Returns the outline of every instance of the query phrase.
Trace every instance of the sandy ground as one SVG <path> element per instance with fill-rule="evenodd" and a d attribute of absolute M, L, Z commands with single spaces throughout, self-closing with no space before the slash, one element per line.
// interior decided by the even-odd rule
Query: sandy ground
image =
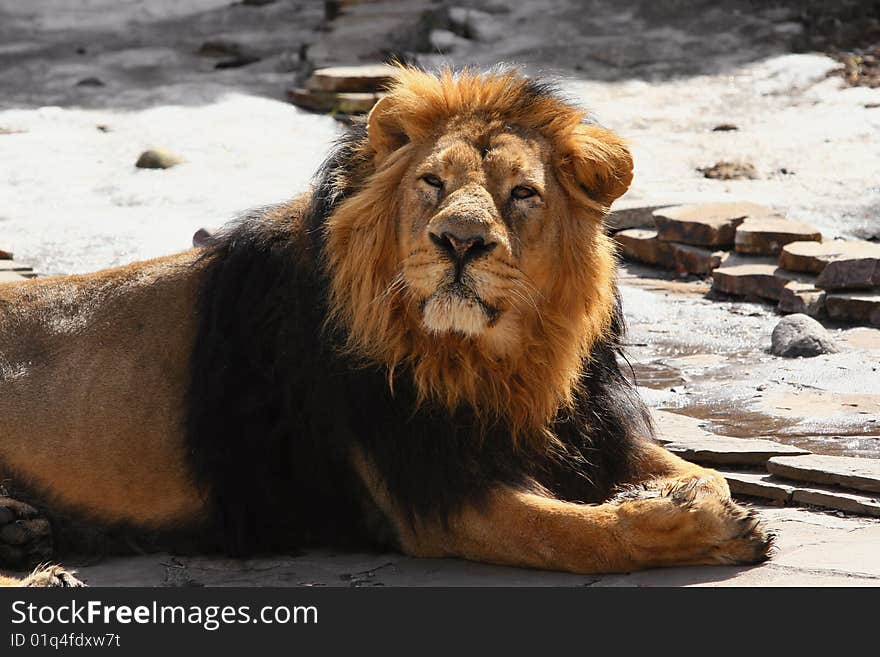
<path fill-rule="evenodd" d="M 284 91 L 306 67 L 297 57 L 305 44 L 320 43 L 320 3 L 280 1 L 260 10 L 219 0 L 83 0 L 75 5 L 60 0 L 0 1 L 0 246 L 44 274 L 84 272 L 185 249 L 198 226 L 217 226 L 247 208 L 282 200 L 302 190 L 340 128 L 332 118 L 304 112 L 282 101 Z M 574 0 L 530 0 L 492 17 L 487 34 L 444 55 L 423 55 L 425 61 L 488 64 L 514 59 L 561 76 L 563 88 L 631 141 L 636 162 L 636 181 L 623 202 L 648 204 L 731 199 L 764 202 L 821 228 L 827 237 L 880 237 L 880 108 L 880 89 L 848 88 L 828 73 L 838 64 L 824 55 L 784 53 L 785 36 L 797 30 L 782 14 L 704 14 L 690 22 L 652 21 L 638 2 L 622 2 L 589 14 Z M 736 436 L 769 435 L 828 453 L 880 456 L 880 330 L 832 326 L 842 353 L 810 360 L 780 360 L 765 353 L 777 317 L 769 306 L 705 300 L 706 283 L 663 279 L 657 272 L 626 266 L 621 281 L 630 329 L 630 357 L 648 403 L 708 419 L 713 431 Z M 244 563 L 210 559 L 170 562 L 167 554 L 103 563 L 81 569 L 95 583 L 179 583 L 170 572 L 187 571 L 193 581 L 212 584 L 505 583 L 569 584 L 878 583 L 878 564 L 858 556 L 877 535 L 876 523 L 793 510 L 770 510 L 795 566 L 784 560 L 759 569 L 686 570 L 611 578 L 576 578 L 447 562 L 415 562 L 396 556 L 337 556 L 321 554 Z M 247 67 L 216 71 L 213 60 L 194 54 L 207 39 L 235 40 L 260 54 L 262 61 Z M 751 161 L 760 173 L 758 180 L 706 180 L 696 169 L 722 159 Z M 139 153 L 149 147 L 168 147 L 187 162 L 164 172 L 134 168 Z M 711 132 L 720 123 L 736 123 L 738 132 Z M 76 86 L 86 77 L 98 77 L 105 86 Z M 359 53 L 335 52 L 342 61 L 358 61 Z M 857 555 L 844 562 L 836 554 Z"/>

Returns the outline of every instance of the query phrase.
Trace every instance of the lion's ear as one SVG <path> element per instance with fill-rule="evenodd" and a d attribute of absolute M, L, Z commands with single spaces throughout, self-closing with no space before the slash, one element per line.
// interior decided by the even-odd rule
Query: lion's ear
<path fill-rule="evenodd" d="M 409 140 L 396 107 L 391 97 L 386 96 L 379 99 L 370 112 L 367 121 L 369 142 L 376 152 L 377 159 L 381 160 L 394 151 L 406 144 Z"/>
<path fill-rule="evenodd" d="M 583 123 L 577 126 L 572 133 L 560 163 L 561 176 L 564 184 L 574 188 L 570 190 L 577 195 L 585 195 L 590 199 L 607 207 L 628 189 L 633 177 L 633 159 L 625 143 L 614 132 L 595 125 Z"/>

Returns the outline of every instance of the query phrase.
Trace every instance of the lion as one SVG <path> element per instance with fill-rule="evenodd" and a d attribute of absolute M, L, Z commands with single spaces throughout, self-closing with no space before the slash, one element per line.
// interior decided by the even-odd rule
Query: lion
<path fill-rule="evenodd" d="M 588 574 L 696 564 L 753 564 L 768 558 L 773 539 L 754 512 L 734 503 L 722 474 L 684 461 L 656 444 L 648 411 L 617 363 L 625 323 L 615 282 L 616 255 L 602 218 L 632 180 L 633 159 L 623 140 L 562 96 L 555 87 L 511 70 L 426 72 L 401 66 L 396 81 L 364 120 L 351 127 L 322 166 L 311 189 L 288 203 L 260 209 L 226 227 L 202 248 L 92 274 L 46 278 L 0 285 L 0 461 L 9 495 L 0 506 L 17 531 L 0 532 L 0 557 L 8 568 L 51 557 L 78 547 L 72 526 L 98 527 L 100 539 L 137 534 L 154 544 L 177 541 L 238 556 L 315 545 L 392 547 L 415 557 L 458 557 L 482 562 Z M 76 586 L 74 574 L 57 565 L 5 584 Z"/>

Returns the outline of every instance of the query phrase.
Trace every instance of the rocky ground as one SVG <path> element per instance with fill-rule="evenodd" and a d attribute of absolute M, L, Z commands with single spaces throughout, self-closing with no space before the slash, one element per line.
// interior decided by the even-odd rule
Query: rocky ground
<path fill-rule="evenodd" d="M 316 66 L 375 62 L 390 54 L 428 64 L 522 62 L 530 72 L 558 74 L 565 90 L 630 140 L 636 160 L 636 181 L 619 208 L 731 201 L 762 203 L 788 218 L 814 226 L 827 238 L 880 240 L 880 89 L 871 86 L 871 8 L 860 21 L 842 22 L 819 3 L 681 2 L 659 4 L 634 0 L 613 3 L 539 0 L 518 3 L 458 2 L 459 10 L 434 2 L 337 2 L 339 15 L 328 23 L 322 3 L 281 0 L 260 7 L 223 0 L 84 0 L 74 6 L 61 0 L 0 1 L 0 250 L 14 251 L 15 260 L 43 274 L 84 272 L 187 248 L 196 228 L 217 225 L 246 208 L 281 200 L 303 189 L 341 125 L 329 115 L 304 111 L 285 102 L 287 90 L 300 85 Z M 771 335 L 780 318 L 773 304 L 717 297 L 706 279 L 628 263 L 619 276 L 630 330 L 627 351 L 634 375 L 650 405 L 677 414 L 660 425 L 666 436 L 767 438 L 804 450 L 832 456 L 880 457 L 880 329 L 822 320 L 837 350 L 812 358 L 782 358 L 771 353 Z M 83 565 L 81 571 L 93 584 L 298 584 L 329 585 L 406 584 L 879 584 L 878 520 L 794 507 L 767 507 L 766 516 L 780 531 L 780 554 L 768 565 L 753 569 L 682 569 L 625 576 L 587 578 L 480 566 L 453 561 L 414 561 L 394 555 L 336 555 L 320 553 L 243 562 L 155 555 Z M 184 161 L 168 170 L 135 168 L 140 153 L 150 148 L 166 148 Z M 763 462 L 732 465 L 740 477 L 775 478 L 769 494 L 795 500 Z M 747 177 L 726 178 L 724 172 L 746 170 Z M 0 278 L 13 275 L 9 264 L 0 266 Z M 855 493 L 876 500 L 876 491 Z"/>

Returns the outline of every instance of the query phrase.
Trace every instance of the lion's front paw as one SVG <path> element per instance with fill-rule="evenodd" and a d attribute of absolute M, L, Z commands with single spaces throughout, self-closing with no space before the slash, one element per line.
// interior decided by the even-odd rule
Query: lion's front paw
<path fill-rule="evenodd" d="M 76 588 L 86 586 L 83 582 L 74 576 L 74 571 L 69 571 L 58 565 L 40 566 L 28 577 L 22 581 L 22 586 L 31 587 L 55 587 Z"/>
<path fill-rule="evenodd" d="M 51 558 L 53 549 L 51 528 L 47 520 L 39 516 L 38 511 L 30 505 L 8 497 L 0 497 L 0 566 L 18 569 L 28 568 Z"/>
<path fill-rule="evenodd" d="M 626 490 L 619 499 L 619 514 L 625 526 L 625 540 L 633 554 L 634 561 L 643 567 L 653 565 L 753 564 L 765 561 L 771 554 L 774 536 L 768 531 L 754 511 L 737 504 L 719 492 L 716 485 L 703 479 L 689 479 L 669 482 L 665 485 Z"/>

